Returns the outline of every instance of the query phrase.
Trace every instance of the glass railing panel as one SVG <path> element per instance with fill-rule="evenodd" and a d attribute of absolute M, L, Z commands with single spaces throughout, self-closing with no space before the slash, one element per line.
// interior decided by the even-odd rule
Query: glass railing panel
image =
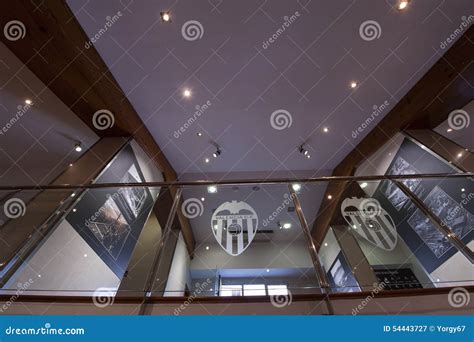
<path fill-rule="evenodd" d="M 5 213 L 10 212 L 10 220 L 4 221 L 0 229 L 3 243 L 17 242 L 17 248 L 8 255 L 2 248 L 3 267 L 0 272 L 1 288 L 3 293 L 18 289 L 19 283 L 23 287 L 28 286 L 23 292 L 38 295 L 56 295 L 60 296 L 81 295 L 91 296 L 96 292 L 139 294 L 142 298 L 146 279 L 152 267 L 154 252 L 158 246 L 162 233 L 162 227 L 156 216 L 155 203 L 160 203 L 161 199 L 169 195 L 168 189 L 163 187 L 126 186 L 116 187 L 81 189 L 47 190 L 36 192 L 36 196 L 25 196 L 20 193 L 15 194 L 17 201 L 14 208 L 13 203 L 8 197 L 2 204 Z M 28 197 L 29 201 L 21 200 Z"/>
<path fill-rule="evenodd" d="M 211 297 L 246 296 L 266 296 L 279 293 L 286 299 L 291 295 L 302 294 L 321 293 L 306 241 L 287 184 L 267 185 L 241 185 L 195 186 L 183 186 L 182 201 L 178 209 L 182 215 L 188 219 L 195 239 L 195 246 L 192 258 L 188 256 L 181 235 L 175 233 L 172 239 L 175 243 L 174 255 L 169 270 L 168 281 L 163 291 L 163 296 L 179 296 L 186 295 Z M 155 290 L 154 295 L 162 295 Z"/>

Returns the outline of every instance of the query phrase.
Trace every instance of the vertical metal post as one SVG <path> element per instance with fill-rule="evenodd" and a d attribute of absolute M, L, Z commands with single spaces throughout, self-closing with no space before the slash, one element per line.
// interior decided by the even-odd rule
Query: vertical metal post
<path fill-rule="evenodd" d="M 424 202 L 417 197 L 403 182 L 396 180 L 393 181 L 410 200 L 430 219 L 439 232 L 451 242 L 459 252 L 460 252 L 472 263 L 474 263 L 474 255 L 468 246 L 464 244 L 460 238 L 455 235 L 453 230 L 427 207 Z"/>
<path fill-rule="evenodd" d="M 295 206 L 295 210 L 298 216 L 301 226 L 309 247 L 309 253 L 311 257 L 314 269 L 316 270 L 318 277 L 319 284 L 322 290 L 325 295 L 325 300 L 327 307 L 328 312 L 330 315 L 334 315 L 334 310 L 330 301 L 329 295 L 330 293 L 330 285 L 327 277 L 318 254 L 313 240 L 305 217 L 298 197 L 291 184 L 288 184 L 289 192 L 290 190 L 291 197 Z"/>
<path fill-rule="evenodd" d="M 152 267 L 145 284 L 143 301 L 140 307 L 139 314 L 144 316 L 148 302 L 153 290 L 153 286 L 156 275 L 161 263 L 161 258 L 162 252 L 164 248 L 167 244 L 170 235 L 173 222 L 176 216 L 176 214 L 181 198 L 182 193 L 182 189 L 178 188 L 175 194 L 174 200 L 164 229 L 163 230 L 164 234 L 162 238 L 153 262 Z"/>

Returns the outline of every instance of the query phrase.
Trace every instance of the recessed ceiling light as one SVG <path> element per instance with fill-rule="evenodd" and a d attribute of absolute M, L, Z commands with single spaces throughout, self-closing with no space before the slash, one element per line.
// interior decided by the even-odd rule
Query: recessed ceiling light
<path fill-rule="evenodd" d="M 465 188 L 461 188 L 461 192 L 465 192 Z"/>
<path fill-rule="evenodd" d="M 74 165 L 71 163 L 68 165 L 71 167 Z"/>
<path fill-rule="evenodd" d="M 84 254 L 84 256 L 86 259 L 88 255 L 86 254 Z"/>
<path fill-rule="evenodd" d="M 266 272 L 269 273 L 270 271 L 270 269 L 266 269 Z"/>
<path fill-rule="evenodd" d="M 290 229 L 292 226 L 292 224 L 287 222 L 288 223 L 285 223 L 282 225 L 283 229 Z"/>
<path fill-rule="evenodd" d="M 201 197 L 201 201 L 204 202 L 205 200 L 205 198 L 203 197 Z"/>
<path fill-rule="evenodd" d="M 202 137 L 203 134 L 200 132 L 198 132 L 197 135 L 198 137 Z"/>
<path fill-rule="evenodd" d="M 76 152 L 80 152 L 82 151 L 82 147 L 80 143 L 77 143 L 74 147 L 74 148 Z"/>
<path fill-rule="evenodd" d="M 210 159 L 209 158 L 205 158 L 204 162 L 205 160 L 205 163 L 209 163 Z"/>
<path fill-rule="evenodd" d="M 357 229 L 357 227 L 354 223 L 353 228 L 353 229 Z"/>
<path fill-rule="evenodd" d="M 324 127 L 323 130 L 326 134 L 329 130 L 328 127 Z"/>
<path fill-rule="evenodd" d="M 160 14 L 162 21 L 167 23 L 171 21 L 171 17 L 169 12 L 161 12 Z"/>
<path fill-rule="evenodd" d="M 73 193 L 72 192 L 71 197 L 75 197 L 75 193 Z"/>
<path fill-rule="evenodd" d="M 403 0 L 399 1 L 399 2 L 397 6 L 398 10 L 402 10 L 406 9 L 409 3 L 409 0 Z"/>
<path fill-rule="evenodd" d="M 25 104 L 30 105 L 32 104 L 32 100 L 28 99 L 26 99 L 25 102 Z"/>
<path fill-rule="evenodd" d="M 207 249 L 205 250 L 209 250 L 210 249 L 209 246 L 204 247 Z"/>
<path fill-rule="evenodd" d="M 71 211 L 76 212 L 78 210 L 75 208 Z"/>
<path fill-rule="evenodd" d="M 216 158 L 221 155 L 221 150 L 219 148 L 213 153 L 213 157 Z"/>
<path fill-rule="evenodd" d="M 350 83 L 350 87 L 354 89 L 355 88 L 357 87 L 357 82 L 353 81 Z"/>
<path fill-rule="evenodd" d="M 210 193 L 216 193 L 217 191 L 217 187 L 213 185 L 207 187 L 207 192 Z"/>
<path fill-rule="evenodd" d="M 310 159 L 312 157 L 310 156 L 312 155 L 308 154 L 306 155 L 307 159 Z"/>
<path fill-rule="evenodd" d="M 323 245 L 327 247 L 328 245 L 328 243 L 323 243 L 325 244 Z"/>
<path fill-rule="evenodd" d="M 191 91 L 189 89 L 185 89 L 183 92 L 183 96 L 189 98 L 191 95 Z"/>
<path fill-rule="evenodd" d="M 457 157 L 459 158 L 462 157 L 463 154 L 462 153 L 458 153 Z"/>
<path fill-rule="evenodd" d="M 366 182 L 364 182 L 360 184 L 360 186 L 362 189 L 367 187 L 368 183 Z"/>
<path fill-rule="evenodd" d="M 450 132 L 452 132 L 452 128 L 448 128 L 446 131 L 449 133 Z"/>
<path fill-rule="evenodd" d="M 299 192 L 301 189 L 301 184 L 297 183 L 293 183 L 292 185 L 292 189 L 296 192 Z"/>
<path fill-rule="evenodd" d="M 329 194 L 327 197 L 327 199 L 330 199 L 328 200 L 332 199 L 332 195 Z"/>

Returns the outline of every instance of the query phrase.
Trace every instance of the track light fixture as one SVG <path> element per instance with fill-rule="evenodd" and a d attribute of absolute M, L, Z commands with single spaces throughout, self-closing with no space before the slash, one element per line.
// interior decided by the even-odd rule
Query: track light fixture
<path fill-rule="evenodd" d="M 305 156 L 305 157 L 309 159 L 310 157 L 311 159 L 311 156 L 309 152 L 304 146 L 304 144 L 302 144 L 299 148 L 299 152 Z"/>
<path fill-rule="evenodd" d="M 217 150 L 213 153 L 213 157 L 216 158 L 220 156 L 222 152 L 220 149 L 221 148 L 217 148 Z"/>
<path fill-rule="evenodd" d="M 74 150 L 77 152 L 81 152 L 82 150 L 82 148 L 81 143 L 77 143 L 74 147 Z"/>

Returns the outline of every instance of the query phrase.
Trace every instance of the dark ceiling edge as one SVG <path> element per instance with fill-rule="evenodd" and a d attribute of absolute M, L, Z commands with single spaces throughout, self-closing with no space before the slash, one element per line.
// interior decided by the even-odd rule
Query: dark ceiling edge
<path fill-rule="evenodd" d="M 471 84 L 474 84 L 474 64 L 472 59 L 474 55 L 474 27 L 470 27 L 452 46 L 409 91 L 396 105 L 374 128 L 336 167 L 333 171 L 332 176 L 352 176 L 359 165 L 399 132 L 409 128 L 423 128 L 432 129 L 445 120 L 451 111 L 461 108 L 473 99 L 473 90 Z M 332 182 L 328 186 L 312 228 L 313 239 L 318 250 L 340 206 L 343 194 L 347 187 L 347 182 Z M 332 198 L 328 199 L 329 194 Z"/>
<path fill-rule="evenodd" d="M 24 25 L 25 35 L 16 40 L 9 40 L 4 33 L 0 39 L 43 83 L 91 129 L 100 137 L 111 136 L 126 136 L 133 137 L 163 173 L 166 181 L 173 181 L 177 179 L 176 173 L 151 134 L 127 98 L 93 44 L 85 44 L 90 40 L 65 1 L 44 1 L 37 5 L 33 0 L 0 1 L 0 24 L 2 28 L 12 20 L 20 21 Z M 94 113 L 104 109 L 113 113 L 115 123 L 112 127 L 105 129 L 98 129 L 93 122 Z M 178 210 L 178 215 L 182 224 L 183 235 L 189 252 L 193 254 L 195 242 L 189 222 Z M 41 94 L 30 94 L 36 97 Z"/>

